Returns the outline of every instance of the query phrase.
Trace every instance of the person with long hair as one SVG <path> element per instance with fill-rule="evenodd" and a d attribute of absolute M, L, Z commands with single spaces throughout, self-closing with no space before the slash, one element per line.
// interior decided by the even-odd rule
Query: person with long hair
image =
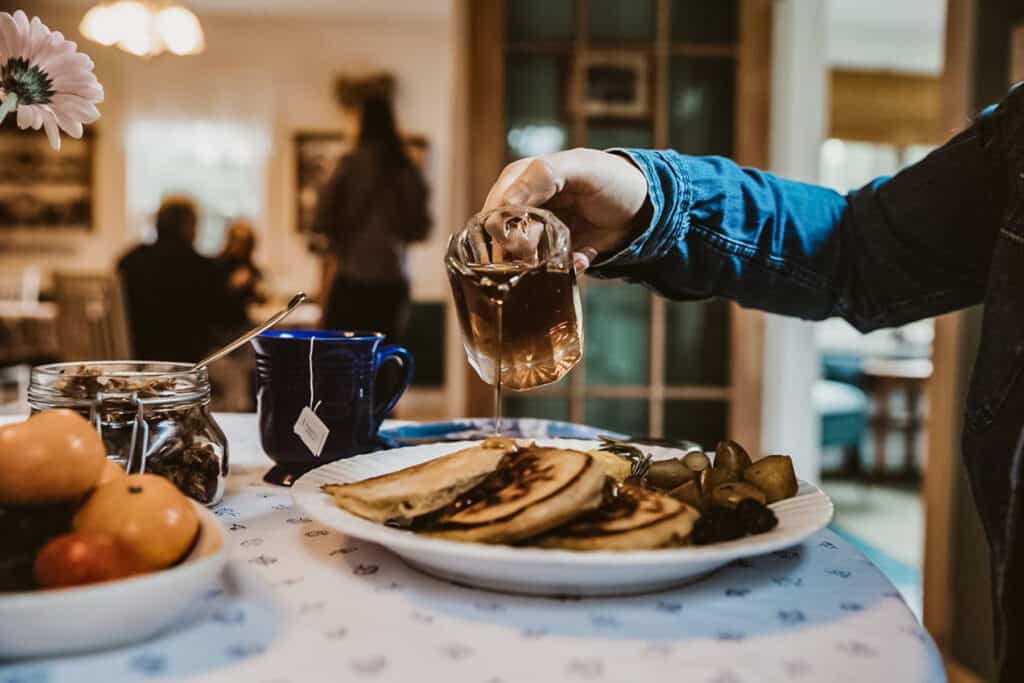
<path fill-rule="evenodd" d="M 371 96 L 362 103 L 358 140 L 354 150 L 342 158 L 334 174 L 321 191 L 313 227 L 314 235 L 327 244 L 325 252 L 334 265 L 324 312 L 324 324 L 327 329 L 379 331 L 393 340 L 402 336 L 409 299 L 409 284 L 406 269 L 406 245 L 424 239 L 429 232 L 428 191 L 422 175 L 405 152 L 389 99 L 382 96 Z"/>
<path fill-rule="evenodd" d="M 244 218 L 234 218 L 227 223 L 224 247 L 215 261 L 223 279 L 228 301 L 223 324 L 226 328 L 227 334 L 233 337 L 245 331 L 251 324 L 248 314 L 248 306 L 266 301 L 261 290 L 263 278 L 262 270 L 255 264 L 253 256 L 256 245 L 256 232 L 251 222 Z"/>

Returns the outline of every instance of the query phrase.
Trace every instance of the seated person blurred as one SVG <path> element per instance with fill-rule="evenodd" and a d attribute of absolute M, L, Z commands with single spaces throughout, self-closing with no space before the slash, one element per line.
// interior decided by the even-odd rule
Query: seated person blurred
<path fill-rule="evenodd" d="M 139 245 L 122 257 L 117 267 L 123 281 L 136 359 L 144 360 L 196 362 L 214 347 L 214 335 L 225 307 L 224 289 L 214 262 L 196 252 L 193 245 L 197 226 L 197 210 L 192 200 L 186 197 L 174 196 L 164 198 L 157 213 L 155 224 L 157 238 L 155 243 Z"/>
<path fill-rule="evenodd" d="M 255 264 L 253 258 L 256 242 L 255 231 L 251 222 L 243 218 L 235 218 L 227 224 L 225 244 L 221 253 L 215 260 L 226 289 L 225 313 L 222 321 L 223 329 L 233 337 L 241 333 L 251 325 L 247 310 L 250 305 L 264 302 L 265 298 L 261 291 L 263 273 Z"/>

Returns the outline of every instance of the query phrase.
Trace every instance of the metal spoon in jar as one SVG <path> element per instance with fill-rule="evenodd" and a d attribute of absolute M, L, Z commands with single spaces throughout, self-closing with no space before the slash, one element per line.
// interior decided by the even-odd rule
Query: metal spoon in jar
<path fill-rule="evenodd" d="M 255 337 L 279 323 L 291 314 L 306 298 L 305 293 L 299 291 L 289 302 L 286 308 L 280 311 L 259 326 L 245 333 L 225 346 L 206 357 L 194 365 L 191 370 L 196 371 L 229 354 Z"/>

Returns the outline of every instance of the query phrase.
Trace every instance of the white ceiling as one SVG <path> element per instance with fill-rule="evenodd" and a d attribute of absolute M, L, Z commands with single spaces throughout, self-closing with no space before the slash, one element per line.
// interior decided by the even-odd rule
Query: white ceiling
<path fill-rule="evenodd" d="M 839 66 L 938 74 L 942 71 L 944 48 L 944 29 L 946 0 L 828 0 L 829 23 L 827 44 L 830 63 Z"/>

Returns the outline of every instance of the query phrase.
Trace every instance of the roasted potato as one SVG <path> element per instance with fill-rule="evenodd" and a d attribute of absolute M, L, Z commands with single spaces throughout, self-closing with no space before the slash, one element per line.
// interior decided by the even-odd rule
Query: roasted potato
<path fill-rule="evenodd" d="M 697 478 L 697 473 L 677 459 L 667 459 L 652 462 L 646 476 L 646 482 L 650 487 L 665 490 L 670 490 Z"/>
<path fill-rule="evenodd" d="M 798 485 L 791 458 L 785 455 L 771 455 L 758 460 L 744 470 L 742 479 L 762 490 L 766 494 L 767 503 L 772 503 L 797 495 Z"/>
<path fill-rule="evenodd" d="M 737 442 L 730 440 L 726 440 L 718 443 L 715 452 L 714 467 L 726 469 L 734 472 L 739 476 L 752 462 L 750 456 L 744 448 Z"/>
<path fill-rule="evenodd" d="M 740 477 L 737 473 L 727 469 L 712 467 L 701 472 L 699 481 L 702 492 L 706 497 L 710 496 L 712 491 L 722 483 L 738 481 Z"/>
<path fill-rule="evenodd" d="M 711 499 L 714 504 L 724 507 L 736 508 L 741 500 L 751 499 L 763 504 L 767 503 L 765 493 L 750 483 L 739 481 L 734 482 L 727 482 L 719 485 L 712 491 Z"/>
<path fill-rule="evenodd" d="M 668 495 L 692 506 L 702 512 L 707 510 L 709 506 L 707 500 L 702 493 L 697 480 L 691 480 L 671 490 Z"/>
<path fill-rule="evenodd" d="M 704 470 L 711 467 L 711 462 L 707 455 L 703 451 L 695 450 L 687 453 L 681 459 L 685 465 L 698 474 Z"/>

